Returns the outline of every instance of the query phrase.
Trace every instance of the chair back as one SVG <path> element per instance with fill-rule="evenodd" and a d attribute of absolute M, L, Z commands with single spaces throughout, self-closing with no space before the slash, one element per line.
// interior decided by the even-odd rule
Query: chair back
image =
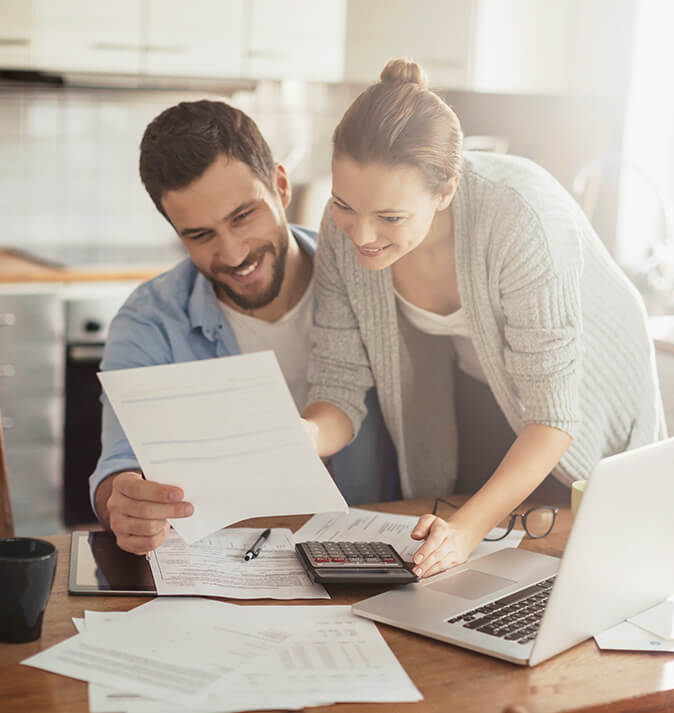
<path fill-rule="evenodd" d="M 1 415 L 0 416 L 0 537 L 14 537 L 14 527 L 11 504 L 9 493 L 9 486 L 5 455 L 4 442 Z"/>

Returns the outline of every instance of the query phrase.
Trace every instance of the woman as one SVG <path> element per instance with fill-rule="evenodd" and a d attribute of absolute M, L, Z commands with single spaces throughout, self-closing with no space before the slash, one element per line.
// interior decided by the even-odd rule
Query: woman
<path fill-rule="evenodd" d="M 379 82 L 364 91 L 349 108 L 334 133 L 333 196 L 322 220 L 316 266 L 318 305 L 309 378 L 312 386 L 304 419 L 320 456 L 329 456 L 354 438 L 364 414 L 363 397 L 369 386 L 376 385 L 383 414 L 398 453 L 402 495 L 423 498 L 452 492 L 457 483 L 456 376 L 484 390 L 495 412 L 512 431 L 513 445 L 503 445 L 502 435 L 490 433 L 491 417 L 483 419 L 475 450 L 495 457 L 493 472 L 472 475 L 467 485 L 477 492 L 447 520 L 428 514 L 421 517 L 411 536 L 426 540 L 414 556 L 416 574 L 427 577 L 464 561 L 489 530 L 511 512 L 551 473 L 564 484 L 586 477 L 600 458 L 665 437 L 664 418 L 643 304 L 637 292 L 617 268 L 574 200 L 541 168 L 522 158 L 480 153 L 462 155 L 462 133 L 456 114 L 429 89 L 420 66 L 401 58 L 387 63 Z"/>

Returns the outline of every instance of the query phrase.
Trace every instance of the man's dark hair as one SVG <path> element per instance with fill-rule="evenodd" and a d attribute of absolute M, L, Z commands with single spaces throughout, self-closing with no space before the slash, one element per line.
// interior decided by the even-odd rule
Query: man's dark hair
<path fill-rule="evenodd" d="M 184 188 L 201 176 L 220 154 L 236 159 L 248 165 L 254 174 L 273 192 L 274 186 L 275 165 L 271 151 L 254 121 L 241 111 L 221 101 L 200 100 L 192 102 L 182 102 L 163 111 L 147 127 L 141 140 L 139 165 L 141 180 L 160 213 L 167 217 L 161 203 L 162 196 L 166 191 Z"/>

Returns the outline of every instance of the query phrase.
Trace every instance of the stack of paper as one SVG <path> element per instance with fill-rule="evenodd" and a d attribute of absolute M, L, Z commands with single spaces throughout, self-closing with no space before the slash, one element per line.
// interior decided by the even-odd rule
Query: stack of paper
<path fill-rule="evenodd" d="M 601 649 L 614 650 L 674 652 L 674 597 L 670 597 L 656 605 L 599 634 L 594 637 L 597 644 Z"/>
<path fill-rule="evenodd" d="M 275 708 L 294 709 L 337 702 L 418 701 L 422 698 L 371 621 L 352 616 L 349 606 L 241 606 L 197 598 L 156 599 L 129 612 L 85 613 L 84 619 L 76 622 L 82 633 L 27 659 L 22 663 L 90 682 L 90 708 L 93 713 L 124 711 L 131 713 L 154 713 L 184 710 L 186 705 L 194 713 L 220 712 Z"/>

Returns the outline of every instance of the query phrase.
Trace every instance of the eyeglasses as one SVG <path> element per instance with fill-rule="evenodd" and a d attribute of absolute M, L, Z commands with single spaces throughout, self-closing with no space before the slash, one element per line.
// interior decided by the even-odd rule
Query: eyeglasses
<path fill-rule="evenodd" d="M 509 517 L 509 521 L 504 533 L 496 537 L 485 537 L 483 541 L 498 541 L 504 539 L 512 530 L 516 522 L 518 517 L 521 518 L 524 530 L 529 537 L 533 539 L 539 539 L 548 535 L 552 530 L 554 526 L 558 509 L 557 507 L 549 506 L 536 506 L 523 513 L 511 513 Z M 436 498 L 432 514 L 437 515 L 438 506 L 442 503 L 456 509 L 459 507 L 442 498 Z"/>

